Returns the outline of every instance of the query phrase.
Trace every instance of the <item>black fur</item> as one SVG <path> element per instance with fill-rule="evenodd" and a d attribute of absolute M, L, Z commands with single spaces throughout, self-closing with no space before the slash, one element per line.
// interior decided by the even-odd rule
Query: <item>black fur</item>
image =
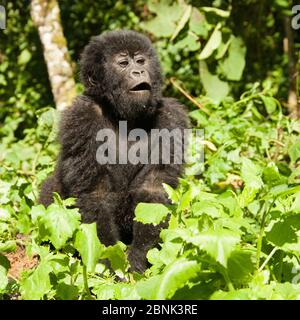
<path fill-rule="evenodd" d="M 118 120 L 128 120 L 130 128 L 142 128 L 148 131 L 152 128 L 183 129 L 188 127 L 188 119 L 186 109 L 173 98 L 163 98 L 161 92 L 162 78 L 158 59 L 149 39 L 138 33 L 131 31 L 114 31 L 93 38 L 84 50 L 81 61 L 81 79 L 85 86 L 85 91 L 83 95 L 76 98 L 72 106 L 63 113 L 60 128 L 59 136 L 61 148 L 55 171 L 42 185 L 39 201 L 47 207 L 53 200 L 52 192 L 57 192 L 64 198 L 73 196 L 77 198 L 77 205 L 82 215 L 82 220 L 87 223 L 96 221 L 99 239 L 106 245 L 114 245 L 118 239 L 129 245 L 128 256 L 132 271 L 143 272 L 147 266 L 146 254 L 149 249 L 158 244 L 160 231 L 163 224 L 157 227 L 146 225 L 133 221 L 135 206 L 140 202 L 148 202 L 169 203 L 161 184 L 164 182 L 176 188 L 178 178 L 181 173 L 182 165 L 176 164 L 136 164 L 112 164 L 100 165 L 96 160 L 96 151 L 99 145 L 95 138 L 98 130 L 105 128 L 118 129 Z M 125 78 L 113 69 L 111 60 L 114 55 L 125 50 L 130 56 L 138 51 L 146 55 L 149 60 L 148 70 L 151 81 L 151 93 L 149 98 L 145 101 L 130 97 L 124 89 Z"/>

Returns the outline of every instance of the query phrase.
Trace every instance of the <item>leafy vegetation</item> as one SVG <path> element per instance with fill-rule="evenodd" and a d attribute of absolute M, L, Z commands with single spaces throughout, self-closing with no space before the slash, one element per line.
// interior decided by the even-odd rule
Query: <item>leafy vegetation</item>
<path fill-rule="evenodd" d="M 160 204 L 138 204 L 135 220 L 157 224 L 170 215 L 169 227 L 161 232 L 161 245 L 148 252 L 147 258 L 151 265 L 144 275 L 129 273 L 125 245 L 121 242 L 106 248 L 97 238 L 95 224 L 81 224 L 78 209 L 71 208 L 75 199 L 61 200 L 57 194 L 54 203 L 46 209 L 37 203 L 39 185 L 52 170 L 58 150 L 56 138 L 59 115 L 54 106 L 37 33 L 21 0 L 7 5 L 7 30 L 1 31 L 0 56 L 0 138 L 0 297 L 6 299 L 300 299 L 300 249 L 300 120 L 290 118 L 285 108 L 288 94 L 287 53 L 283 52 L 282 43 L 285 33 L 280 21 L 284 15 L 289 14 L 292 3 L 284 0 L 272 2 L 249 0 L 237 5 L 234 1 L 204 1 L 178 2 L 162 1 L 113 2 L 109 1 L 97 2 L 77 1 L 70 7 L 64 1 L 60 3 L 63 25 L 73 60 L 77 61 L 79 53 L 91 35 L 110 29 L 125 27 L 147 32 L 152 38 L 159 53 L 166 79 L 166 92 L 178 98 L 190 107 L 190 115 L 194 128 L 204 129 L 205 136 L 201 143 L 205 156 L 203 163 L 194 162 L 191 167 L 202 173 L 195 176 L 188 174 L 183 176 L 177 189 L 163 185 L 173 204 L 167 207 Z M 256 13 L 244 22 L 248 10 Z M 295 48 L 300 49 L 295 35 Z M 111 268 L 106 267 L 108 258 Z M 78 83 L 78 93 L 82 89 Z"/>

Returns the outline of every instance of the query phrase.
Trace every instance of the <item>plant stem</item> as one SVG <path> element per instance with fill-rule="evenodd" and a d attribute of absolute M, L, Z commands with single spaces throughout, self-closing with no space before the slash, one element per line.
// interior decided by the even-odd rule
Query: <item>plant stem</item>
<path fill-rule="evenodd" d="M 84 286 L 87 296 L 89 300 L 93 300 L 92 295 L 91 297 L 91 293 L 89 289 L 88 284 L 87 269 L 85 265 L 83 265 L 83 274 Z"/>
<path fill-rule="evenodd" d="M 266 218 L 270 211 L 276 199 L 276 196 L 268 208 L 268 209 L 263 212 L 261 223 L 260 230 L 257 242 L 256 262 L 256 264 L 257 269 L 259 269 L 260 256 L 262 247 L 262 243 L 264 232 L 264 227 Z M 265 202 L 262 208 L 265 208 L 266 204 L 266 202 Z"/>
<path fill-rule="evenodd" d="M 275 253 L 277 250 L 277 249 L 275 246 L 264 262 L 261 266 L 258 271 L 261 272 L 272 257 Z"/>
<path fill-rule="evenodd" d="M 200 109 L 204 112 L 209 115 L 210 113 L 204 106 L 197 101 L 188 93 L 177 83 L 175 78 L 173 77 L 174 78 L 170 78 L 170 81 L 175 88 L 177 89 L 188 99 Z"/>
<path fill-rule="evenodd" d="M 228 275 L 226 270 L 225 269 L 222 273 L 223 276 L 227 285 L 229 291 L 235 291 L 235 289 Z"/>

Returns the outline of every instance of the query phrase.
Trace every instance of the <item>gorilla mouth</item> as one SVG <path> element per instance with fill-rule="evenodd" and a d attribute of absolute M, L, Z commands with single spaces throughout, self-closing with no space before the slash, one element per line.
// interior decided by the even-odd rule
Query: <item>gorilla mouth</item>
<path fill-rule="evenodd" d="M 136 85 L 132 88 L 129 90 L 132 91 L 136 92 L 141 91 L 150 91 L 151 89 L 151 88 L 150 84 L 146 82 L 141 82 L 143 83 L 140 83 Z"/>

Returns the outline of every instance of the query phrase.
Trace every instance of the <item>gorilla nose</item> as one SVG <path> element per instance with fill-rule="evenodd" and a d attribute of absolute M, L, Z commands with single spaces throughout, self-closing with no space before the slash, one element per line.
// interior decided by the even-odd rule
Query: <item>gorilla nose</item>
<path fill-rule="evenodd" d="M 132 78 L 135 78 L 140 77 L 144 75 L 144 71 L 142 70 L 132 70 L 131 73 Z"/>

